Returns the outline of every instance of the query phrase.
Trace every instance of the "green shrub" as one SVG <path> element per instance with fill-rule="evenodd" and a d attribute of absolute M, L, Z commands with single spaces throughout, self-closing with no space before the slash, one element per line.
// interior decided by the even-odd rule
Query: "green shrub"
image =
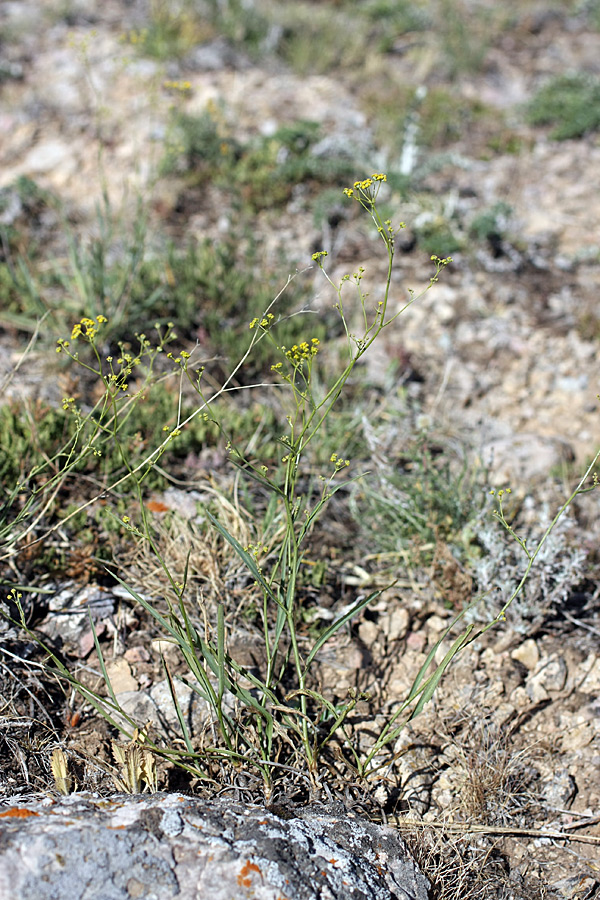
<path fill-rule="evenodd" d="M 419 245 L 429 254 L 445 257 L 462 248 L 463 242 L 455 233 L 449 221 L 441 215 L 435 216 L 428 216 L 422 215 L 419 224 L 415 223 L 415 230 Z"/>
<path fill-rule="evenodd" d="M 249 4 L 243 0 L 205 0 L 200 4 L 195 0 L 152 0 L 149 7 L 147 21 L 141 29 L 125 33 L 124 40 L 136 47 L 142 55 L 166 61 L 183 57 L 199 44 L 212 39 L 217 35 L 223 35 L 230 43 L 256 57 L 269 31 L 269 22 L 256 9 L 254 4 Z"/>
<path fill-rule="evenodd" d="M 253 58 L 259 58 L 263 52 L 264 44 L 268 39 L 272 26 L 272 22 L 258 7 L 258 3 L 245 0 L 203 0 L 202 11 L 204 16 L 218 34 L 222 35 L 235 46 L 246 52 Z"/>
<path fill-rule="evenodd" d="M 165 256 L 157 256 L 144 262 L 130 288 L 130 309 L 140 310 L 140 321 L 173 322 L 181 339 L 200 341 L 205 358 L 222 357 L 224 362 L 208 364 L 214 368 L 227 369 L 232 361 L 242 356 L 247 348 L 249 340 L 245 319 L 262 313 L 275 292 L 275 276 L 263 268 L 260 278 L 256 276 L 259 268 L 258 249 L 252 239 L 231 233 L 220 241 L 205 239 L 183 249 L 170 245 Z M 303 301 L 305 287 L 300 280 L 292 281 L 280 299 L 278 332 L 283 343 L 293 343 L 300 335 L 301 325 L 297 319 L 286 315 Z M 268 354 L 264 346 L 258 346 L 245 375 L 253 378 L 266 365 Z M 315 323 L 320 338 L 325 334 L 325 323 Z"/>
<path fill-rule="evenodd" d="M 45 457 L 53 457 L 57 449 L 63 445 L 70 435 L 66 413 L 62 410 L 52 408 L 40 401 L 28 406 L 14 400 L 0 406 L 0 484 L 9 485 L 24 481 L 28 473 Z M 55 461 L 59 467 L 61 463 L 60 457 Z"/>
<path fill-rule="evenodd" d="M 270 136 L 258 136 L 243 143 L 230 135 L 221 113 L 216 108 L 210 108 L 197 117 L 180 112 L 175 112 L 162 166 L 163 172 L 175 171 L 186 175 L 189 185 L 202 185 L 207 178 L 236 201 L 242 200 L 242 211 L 251 212 L 278 207 L 290 200 L 293 191 L 298 184 L 333 185 L 343 186 L 355 166 L 347 153 L 314 155 L 312 149 L 322 136 L 319 123 L 303 120 L 283 126 Z"/>
<path fill-rule="evenodd" d="M 465 134 L 480 120 L 490 116 L 489 109 L 479 100 L 462 97 L 451 91 L 440 87 L 434 87 L 428 90 L 419 106 L 419 130 L 420 142 L 427 147 L 441 149 L 452 143 L 463 139 Z M 494 116 L 498 118 L 498 112 L 494 110 Z M 415 102 L 414 95 L 410 103 Z"/>
<path fill-rule="evenodd" d="M 496 237 L 502 237 L 507 233 L 508 221 L 512 213 L 512 207 L 503 201 L 499 201 L 490 208 L 476 215 L 471 222 L 469 230 L 470 234 L 478 241 L 484 241 L 492 239 Z"/>
<path fill-rule="evenodd" d="M 191 115 L 179 110 L 174 111 L 161 170 L 162 174 L 168 174 L 174 171 L 208 173 L 217 178 L 230 170 L 243 151 L 239 142 L 224 133 L 223 127 L 216 114 L 216 110 L 208 109 L 198 115 Z"/>
<path fill-rule="evenodd" d="M 370 36 L 370 41 L 376 40 L 379 51 L 385 53 L 392 49 L 397 38 L 408 32 L 425 30 L 431 23 L 428 13 L 423 5 L 410 0 L 369 0 L 360 7 L 360 13 L 364 15 L 374 32 Z"/>
<path fill-rule="evenodd" d="M 40 317 L 46 315 L 42 337 L 52 342 L 69 331 L 71 322 L 85 316 L 107 315 L 108 324 L 102 332 L 107 348 L 124 343 L 130 348 L 136 345 L 136 332 L 142 329 L 144 323 L 173 324 L 181 340 L 201 341 L 206 357 L 240 358 L 250 341 L 243 321 L 261 313 L 276 291 L 275 275 L 262 265 L 259 249 L 250 229 L 241 224 L 219 240 L 206 239 L 181 247 L 172 243 L 148 252 L 145 214 L 140 210 L 132 226 L 116 221 L 108 204 L 98 209 L 96 234 L 84 241 L 75 236 L 64 222 L 68 256 L 58 263 L 51 248 L 28 260 L 17 253 L 0 265 L 0 319 L 24 331 L 33 332 Z M 300 336 L 298 319 L 286 317 L 289 310 L 302 304 L 305 286 L 300 279 L 292 280 L 281 298 L 279 331 L 282 342 L 291 344 Z M 311 141 L 314 130 L 310 124 L 305 128 L 282 130 L 281 140 L 302 149 Z M 259 346 L 247 375 L 256 374 L 264 365 L 263 347 Z M 320 338 L 324 336 L 325 324 L 315 326 Z M 292 183 L 285 175 L 286 192 Z M 85 358 L 87 348 L 80 350 Z"/>
<path fill-rule="evenodd" d="M 550 125 L 554 126 L 550 133 L 551 138 L 562 140 L 581 137 L 600 128 L 600 79 L 581 73 L 557 76 L 540 89 L 527 107 L 527 118 L 532 125 Z"/>

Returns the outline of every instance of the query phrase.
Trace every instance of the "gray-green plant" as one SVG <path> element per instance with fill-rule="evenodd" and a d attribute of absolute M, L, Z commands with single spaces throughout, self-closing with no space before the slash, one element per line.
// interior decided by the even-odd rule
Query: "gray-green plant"
<path fill-rule="evenodd" d="M 503 201 L 499 201 L 489 208 L 482 211 L 475 216 L 472 220 L 469 227 L 469 231 L 472 236 L 479 241 L 486 241 L 492 243 L 499 241 L 506 237 L 509 227 L 510 219 L 512 215 L 513 211 L 511 206 Z"/>
<path fill-rule="evenodd" d="M 587 73 L 577 72 L 556 76 L 540 88 L 528 105 L 527 114 L 528 121 L 534 125 L 551 125 L 550 137 L 557 140 L 577 138 L 596 131 L 600 128 L 600 78 Z"/>
<path fill-rule="evenodd" d="M 535 633 L 540 626 L 572 593 L 585 579 L 590 570 L 588 548 L 573 539 L 574 520 L 566 512 L 557 520 L 541 546 L 536 551 L 535 567 L 529 569 L 529 574 L 511 606 L 511 628 L 519 634 L 528 635 Z M 471 565 L 482 599 L 470 616 L 480 620 L 490 615 L 499 596 L 511 596 L 529 564 L 532 554 L 528 547 L 529 543 L 536 545 L 540 533 L 544 535 L 551 523 L 548 508 L 541 509 L 536 526 L 520 527 L 517 535 L 514 510 L 505 511 L 506 500 L 510 492 L 497 491 L 499 505 L 495 513 L 505 528 L 505 533 L 499 535 L 491 522 L 483 522 L 476 535 L 482 551 L 472 560 Z"/>
<path fill-rule="evenodd" d="M 380 216 L 377 200 L 386 175 L 376 174 L 343 191 L 368 213 L 387 254 L 387 274 L 379 300 L 372 300 L 363 285 L 363 267 L 334 283 L 326 272 L 326 250 L 312 256 L 334 292 L 335 308 L 343 329 L 344 345 L 340 367 L 328 379 L 316 378 L 316 364 L 322 344 L 310 331 L 290 347 L 279 339 L 278 297 L 250 323 L 250 341 L 247 351 L 218 388 L 205 384 L 203 370 L 186 350 L 175 354 L 165 347 L 172 334 L 163 332 L 159 347 L 140 334 L 142 348 L 152 361 L 163 352 L 180 376 L 197 392 L 197 407 L 185 417 L 180 405 L 175 423 L 165 426 L 165 439 L 140 461 L 123 460 L 126 474 L 105 489 L 110 492 L 127 481 L 138 502 L 138 511 L 119 516 L 123 534 L 146 545 L 164 574 L 166 589 L 163 604 L 152 600 L 120 578 L 135 603 L 145 610 L 164 638 L 177 648 L 187 673 L 176 677 L 164 659 L 164 669 L 180 728 L 180 742 L 149 738 L 147 723 L 137 722 L 124 710 L 114 690 L 97 634 L 94 638 L 106 694 L 86 686 L 30 628 L 22 611 L 20 625 L 43 645 L 54 672 L 82 695 L 108 722 L 135 742 L 143 732 L 145 751 L 161 756 L 205 780 L 214 780 L 214 765 L 251 768 L 260 774 L 267 799 L 272 796 L 274 780 L 283 773 L 305 773 L 313 792 L 322 788 L 322 757 L 326 746 L 334 739 L 354 776 L 364 780 L 389 763 L 389 747 L 430 699 L 448 667 L 468 645 L 506 618 L 506 614 L 522 592 L 551 535 L 576 496 L 597 486 L 595 471 L 600 452 L 533 548 L 515 531 L 504 509 L 505 490 L 497 491 L 495 516 L 526 557 L 525 572 L 498 609 L 481 624 L 470 622 L 454 633 L 469 611 L 463 609 L 427 654 L 405 698 L 399 702 L 366 751 L 358 751 L 347 722 L 360 696 L 353 692 L 340 704 L 315 682 L 314 671 L 321 649 L 372 602 L 378 593 L 360 597 L 328 624 L 303 634 L 303 596 L 300 587 L 303 562 L 311 533 L 337 491 L 354 479 L 344 446 L 329 446 L 327 470 L 316 480 L 308 478 L 304 468 L 310 446 L 318 440 L 326 444 L 326 427 L 357 365 L 374 344 L 418 298 L 411 290 L 404 303 L 392 304 L 392 275 L 398 226 Z M 214 616 L 197 617 L 187 596 L 187 565 L 180 576 L 161 552 L 150 514 L 144 503 L 144 483 L 155 463 L 196 419 L 212 420 L 215 400 L 240 389 L 239 376 L 257 344 L 268 345 L 274 357 L 270 386 L 284 411 L 279 438 L 279 460 L 269 464 L 228 441 L 227 449 L 240 474 L 270 498 L 271 529 L 244 544 L 215 509 L 205 508 L 206 520 L 241 562 L 257 594 L 264 660 L 257 671 L 245 667 L 228 650 L 228 630 L 224 601 L 218 599 Z M 141 395 L 128 396 L 128 384 L 141 358 L 124 353 L 118 359 L 104 355 L 98 335 L 106 323 L 102 314 L 94 319 L 84 316 L 58 348 L 102 381 L 108 421 L 86 440 L 92 454 L 102 434 L 120 446 L 120 418 Z M 206 703 L 213 716 L 213 739 L 199 748 L 178 700 L 177 678 Z M 432 256 L 434 271 L 426 290 L 430 290 L 451 259 Z M 71 412 L 77 430 L 85 419 L 74 400 L 66 397 L 62 404 Z M 73 348 L 77 340 L 89 345 L 93 362 L 88 364 Z M 21 595 L 16 585 L 9 598 L 19 606 Z M 216 423 L 227 438 L 227 421 Z"/>
<path fill-rule="evenodd" d="M 323 137 L 320 125 L 312 120 L 300 120 L 282 126 L 269 136 L 260 135 L 244 140 L 233 134 L 222 109 L 210 103 L 202 113 L 194 116 L 177 109 L 173 113 L 162 165 L 162 174 L 176 172 L 184 176 L 189 187 L 202 186 L 208 176 L 213 185 L 230 197 L 243 216 L 252 211 L 275 208 L 289 201 L 298 184 L 341 186 L 346 183 L 355 166 L 348 146 L 341 146 L 326 153 L 314 154 L 313 149 Z"/>
<path fill-rule="evenodd" d="M 465 454 L 457 455 L 450 452 L 449 443 L 434 437 L 430 431 L 421 430 L 413 438 L 407 426 L 393 427 L 387 421 L 383 429 L 364 416 L 362 424 L 364 437 L 368 443 L 374 463 L 372 476 L 357 483 L 352 495 L 350 506 L 361 535 L 378 534 L 378 553 L 391 555 L 397 559 L 402 555 L 414 556 L 422 562 L 432 561 L 438 540 L 446 543 L 462 556 L 468 551 L 478 532 L 484 512 L 485 498 L 483 484 L 485 472 L 474 467 Z"/>
<path fill-rule="evenodd" d="M 591 26 L 597 30 L 600 30 L 600 4 L 599 0 L 580 0 L 577 6 L 577 11 L 580 11 L 584 13 L 588 19 Z"/>
<path fill-rule="evenodd" d="M 439 22 L 436 32 L 450 77 L 456 77 L 464 73 L 478 72 L 483 65 L 490 44 L 492 16 L 489 7 L 478 4 L 467 4 L 461 0 L 439 0 Z"/>

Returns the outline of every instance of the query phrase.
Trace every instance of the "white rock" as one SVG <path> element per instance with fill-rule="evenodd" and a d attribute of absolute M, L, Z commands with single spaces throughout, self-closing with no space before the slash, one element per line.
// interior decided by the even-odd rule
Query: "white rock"
<path fill-rule="evenodd" d="M 583 681 L 579 684 L 578 689 L 584 693 L 593 694 L 600 693 L 600 657 L 591 654 L 581 665 L 580 669 L 587 672 Z"/>
<path fill-rule="evenodd" d="M 575 750 L 579 750 L 589 745 L 595 736 L 595 730 L 587 723 L 582 723 L 563 733 L 561 744 L 563 751 Z"/>
<path fill-rule="evenodd" d="M 372 647 L 379 635 L 379 627 L 375 622 L 365 621 L 359 625 L 358 632 L 360 638 L 367 647 Z"/>
<path fill-rule="evenodd" d="M 22 166 L 23 170 L 29 174 L 39 174 L 48 172 L 58 167 L 63 165 L 73 158 L 72 148 L 62 141 L 49 139 L 38 144 L 27 154 Z"/>
<path fill-rule="evenodd" d="M 109 679 L 115 694 L 137 691 L 139 685 L 132 673 L 130 665 L 124 658 L 113 660 L 106 662 L 106 668 Z"/>
<path fill-rule="evenodd" d="M 179 722 L 176 709 L 171 694 L 168 681 L 166 679 L 154 684 L 149 693 L 158 710 L 168 725 L 179 729 Z M 173 685 L 178 703 L 187 722 L 188 721 L 201 700 L 198 695 L 179 680 L 173 679 Z"/>
<path fill-rule="evenodd" d="M 407 633 L 410 623 L 410 614 L 405 608 L 401 607 L 392 610 L 390 614 L 382 618 L 382 628 L 387 637 L 390 642 L 403 638 Z"/>
<path fill-rule="evenodd" d="M 540 654 L 536 642 L 532 639 L 527 639 L 518 647 L 511 652 L 511 658 L 523 664 L 529 671 L 534 671 L 539 662 Z"/>
<path fill-rule="evenodd" d="M 546 691 L 555 692 L 563 690 L 565 686 L 568 672 L 566 663 L 564 659 L 556 654 L 551 654 L 550 656 L 542 658 L 533 675 L 528 678 L 528 684 L 535 683 L 543 687 Z"/>
<path fill-rule="evenodd" d="M 525 483 L 535 477 L 546 476 L 550 470 L 573 458 L 573 452 L 566 441 L 530 433 L 521 433 L 492 441 L 483 448 L 482 457 L 486 463 L 490 463 L 491 481 L 495 484 L 506 484 L 514 480 Z"/>

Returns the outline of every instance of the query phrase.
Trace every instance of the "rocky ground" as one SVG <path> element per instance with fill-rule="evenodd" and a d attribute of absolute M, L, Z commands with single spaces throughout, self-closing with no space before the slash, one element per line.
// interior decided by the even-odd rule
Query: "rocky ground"
<path fill-rule="evenodd" d="M 181 56 L 157 59 L 140 52 L 133 37 L 149 25 L 161 4 L 23 2 L 0 2 L 3 30 L 0 66 L 0 185 L 5 199 L 0 221 L 7 227 L 19 219 L 9 202 L 16 179 L 24 175 L 58 196 L 80 235 L 95 235 L 95 210 L 103 192 L 123 222 L 132 222 L 140 193 L 150 214 L 150 232 L 179 240 L 225 233 L 232 225 L 222 189 L 209 179 L 192 189 L 178 170 L 158 176 L 174 106 L 192 116 L 216 108 L 238 141 L 274 133 L 279 126 L 306 119 L 321 124 L 323 160 L 342 147 L 375 171 L 395 170 L 413 181 L 404 200 L 397 188 L 381 196 L 407 224 L 393 277 L 394 303 L 426 286 L 432 271 L 422 237 L 433 224 L 458 234 L 451 266 L 367 361 L 362 374 L 382 418 L 360 426 L 381 474 L 397 461 L 404 428 L 393 415 L 406 402 L 419 422 L 466 455 L 471 473 L 485 469 L 486 488 L 510 485 L 518 503 L 520 527 L 533 535 L 560 506 L 600 444 L 599 386 L 600 144 L 597 131 L 558 142 L 549 127 L 527 123 L 523 106 L 549 78 L 576 70 L 599 76 L 600 34 L 597 4 L 517 4 L 501 27 L 494 18 L 480 64 L 461 70 L 440 55 L 441 25 L 395 38 L 385 54 L 320 72 L 302 71 L 266 48 L 260 57 L 208 24 Z M 597 495 L 582 496 L 552 545 L 530 590 L 499 626 L 462 654 L 423 713 L 400 736 L 378 801 L 390 821 L 428 823 L 410 827 L 427 875 L 439 865 L 438 896 L 593 898 L 600 893 L 600 727 L 597 722 L 600 685 Z M 491 521 L 489 508 L 481 514 L 479 542 L 488 555 L 467 564 L 441 540 L 423 565 L 395 566 L 396 584 L 320 658 L 319 676 L 339 700 L 350 686 L 370 693 L 362 708 L 366 733 L 405 696 L 421 663 L 465 602 L 514 576 L 514 555 Z M 54 592 L 39 628 L 50 640 L 60 634 L 72 659 L 92 667 L 93 640 L 80 604 L 101 600 L 107 609 L 95 619 L 113 648 L 109 665 L 114 690 L 136 717 L 177 720 L 155 652 L 156 636 L 126 608 L 120 588 L 97 583 L 81 561 L 80 571 L 46 588 Z M 376 298 L 386 263 L 358 211 L 332 200 L 321 221 L 313 216 L 306 187 L 300 186 L 281 208 L 258 208 L 253 223 L 268 266 L 278 266 L 283 250 L 291 264 L 303 266 L 317 248 L 329 250 L 328 271 L 334 281 L 361 263 Z M 33 700 L 2 721 L 3 794 L 53 789 L 42 741 L 27 750 L 20 731 L 40 717 L 53 747 L 58 739 L 76 757 L 87 786 L 103 783 L 93 764 L 106 753 L 107 732 L 84 704 L 47 687 L 46 703 L 63 703 L 64 731 Z M 415 102 L 416 139 L 407 125 L 391 141 L 378 108 L 400 101 L 404 84 L 446 89 L 457 102 L 455 117 L 425 146 L 425 107 Z M 387 582 L 379 556 L 382 536 L 373 532 L 371 550 L 343 559 L 324 608 Z M 47 353 L 35 348 L 26 366 L 4 382 L 5 397 L 60 402 L 64 386 L 48 374 Z M 10 374 L 29 337 L 10 314 L 0 309 L 0 365 Z M 160 516 L 176 510 L 181 523 L 197 521 L 189 490 L 172 486 L 153 498 Z M 476 45 L 474 28 L 492 4 L 462 4 L 464 52 Z M 36 224 L 38 241 L 64 254 L 59 220 L 50 215 Z M 314 3 L 314 15 L 346 13 L 348 28 L 359 27 L 348 4 Z M 470 228 L 478 215 L 492 211 L 502 219 L 479 240 Z M 137 547 L 126 561 L 130 577 L 148 578 L 148 564 Z M 314 272 L 313 309 L 323 312 L 332 300 Z M 2 667 L 4 680 L 24 652 L 9 641 Z M 243 626 L 237 637 L 249 659 L 257 651 Z M 498 593 L 481 601 L 484 611 L 497 610 Z M 279 39 L 275 23 L 265 48 Z M 19 565 L 2 576 L 12 584 Z M 182 92 L 164 84 L 190 82 Z M 160 592 L 160 578 L 143 589 Z M 546 835 L 568 833 L 570 842 Z"/>

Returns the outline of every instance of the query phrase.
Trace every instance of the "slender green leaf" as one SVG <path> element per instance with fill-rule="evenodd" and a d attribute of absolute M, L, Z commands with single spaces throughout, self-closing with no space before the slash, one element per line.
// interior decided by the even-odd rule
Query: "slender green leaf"
<path fill-rule="evenodd" d="M 463 648 L 466 644 L 470 642 L 472 632 L 475 628 L 475 624 L 470 624 L 462 635 L 457 638 L 441 662 L 425 684 L 418 702 L 411 714 L 409 719 L 412 719 L 419 715 L 425 705 L 431 698 L 437 687 L 442 676 L 454 658 Z"/>
<path fill-rule="evenodd" d="M 194 749 L 183 713 L 180 705 L 172 678 L 172 677 L 164 657 L 161 653 L 161 659 L 166 676 L 171 697 L 181 729 L 187 749 L 190 753 L 194 753 Z"/>
<path fill-rule="evenodd" d="M 323 632 L 314 645 L 306 660 L 305 668 L 307 672 L 315 656 L 321 648 L 344 624 L 352 619 L 367 606 L 374 599 L 381 595 L 380 590 L 370 594 L 356 602 L 345 614 L 335 621 Z"/>
<path fill-rule="evenodd" d="M 278 606 L 283 606 L 265 579 L 257 565 L 256 561 L 228 531 L 221 524 L 208 510 L 207 515 L 213 525 L 216 529 L 234 549 L 260 586 Z"/>
<path fill-rule="evenodd" d="M 422 689 L 421 684 L 430 666 L 434 659 L 438 649 L 451 631 L 455 626 L 475 604 L 471 604 L 460 612 L 452 621 L 429 651 L 426 658 L 412 684 L 409 694 L 405 702 L 404 707 L 409 704 Z M 469 627 L 469 634 L 473 628 Z"/>
<path fill-rule="evenodd" d="M 224 612 L 223 604 L 219 603 L 217 607 L 217 655 L 218 677 L 218 695 L 219 703 L 221 703 L 224 695 L 226 679 L 225 676 L 225 635 Z"/>
<path fill-rule="evenodd" d="M 121 709 L 113 689 L 111 681 L 106 668 L 102 652 L 97 635 L 90 609 L 88 607 L 88 614 L 94 642 L 95 647 L 101 667 L 102 675 L 111 699 L 117 708 Z"/>

